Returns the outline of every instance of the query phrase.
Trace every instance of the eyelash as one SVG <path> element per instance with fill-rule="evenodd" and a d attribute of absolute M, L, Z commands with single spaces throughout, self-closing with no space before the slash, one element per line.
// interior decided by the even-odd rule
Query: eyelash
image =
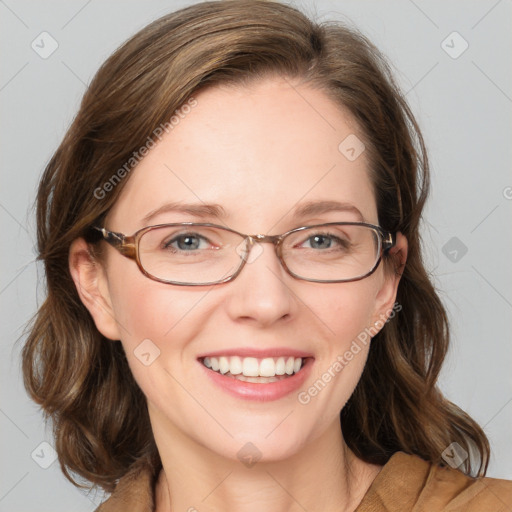
<path fill-rule="evenodd" d="M 163 243 L 162 245 L 164 249 L 170 249 L 170 245 L 184 238 L 195 238 L 206 241 L 210 244 L 213 244 L 209 239 L 204 236 L 197 233 L 189 232 L 191 233 L 183 233 L 175 236 L 171 239 Z M 341 239 L 335 235 L 323 232 L 315 232 L 306 238 L 301 244 L 301 245 L 317 236 L 324 237 L 336 242 L 340 247 L 345 248 L 348 246 L 347 241 Z M 176 250 L 174 251 L 188 252 L 192 252 L 180 249 Z"/>

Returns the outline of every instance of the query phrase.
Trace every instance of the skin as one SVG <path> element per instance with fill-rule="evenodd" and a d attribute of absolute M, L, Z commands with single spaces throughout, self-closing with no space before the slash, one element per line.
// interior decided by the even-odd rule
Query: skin
<path fill-rule="evenodd" d="M 227 394 L 209 381 L 196 358 L 207 351 L 244 347 L 291 347 L 315 354 L 313 370 L 302 389 L 307 389 L 348 349 L 357 335 L 391 313 L 400 275 L 381 264 L 373 275 L 357 282 L 321 284 L 293 279 L 280 265 L 271 244 L 262 244 L 262 253 L 231 282 L 209 287 L 185 287 L 168 285 L 147 279 L 134 263 L 109 246 L 102 262 L 93 262 L 83 239 L 75 240 L 70 252 L 70 269 L 78 290 L 100 331 L 108 338 L 122 341 L 134 377 L 146 396 L 153 430 L 163 465 L 156 491 L 158 512 L 184 510 L 249 512 L 267 510 L 274 512 L 354 510 L 381 468 L 358 460 L 344 442 L 338 416 L 359 380 L 367 358 L 369 343 L 306 406 L 299 403 L 295 392 L 278 400 L 267 402 L 245 401 Z M 228 214 L 224 224 L 243 233 L 278 234 L 305 224 L 359 220 L 352 212 L 331 212 L 298 220 L 290 214 L 297 205 L 312 200 L 336 200 L 352 204 L 360 210 L 366 222 L 379 224 L 365 153 L 350 162 L 337 147 L 351 133 L 363 138 L 353 118 L 319 90 L 279 78 L 268 78 L 248 87 L 218 87 L 205 90 L 195 96 L 198 104 L 179 125 L 156 145 L 135 169 L 104 224 L 110 230 L 131 234 L 145 225 L 142 220 L 147 213 L 170 201 L 221 204 Z M 133 355 L 137 346 L 148 337 L 160 350 L 160 356 L 147 367 Z M 223 223 L 217 218 L 197 219 L 183 213 L 163 213 L 151 220 L 150 224 L 187 221 Z M 261 451 L 261 459 L 249 469 L 237 459 L 237 452 L 249 441 Z M 408 243 L 400 233 L 392 253 L 397 270 L 405 264 Z"/>

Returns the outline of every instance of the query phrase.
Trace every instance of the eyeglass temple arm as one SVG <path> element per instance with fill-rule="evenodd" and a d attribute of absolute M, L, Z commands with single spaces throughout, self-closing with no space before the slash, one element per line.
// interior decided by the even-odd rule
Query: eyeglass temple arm
<path fill-rule="evenodd" d="M 127 237 L 121 233 L 113 232 L 107 230 L 107 229 L 94 226 L 92 228 L 99 236 L 95 240 L 103 239 L 112 246 L 125 256 L 134 259 L 136 254 L 136 247 L 135 240 L 131 237 Z"/>

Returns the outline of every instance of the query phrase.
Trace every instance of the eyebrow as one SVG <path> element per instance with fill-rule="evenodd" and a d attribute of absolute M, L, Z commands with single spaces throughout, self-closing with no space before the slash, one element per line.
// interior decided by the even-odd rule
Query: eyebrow
<path fill-rule="evenodd" d="M 161 213 L 177 212 L 185 213 L 197 218 L 209 218 L 224 219 L 228 217 L 227 213 L 221 205 L 217 204 L 171 202 L 161 206 L 151 211 L 143 217 L 142 221 L 146 223 Z M 360 221 L 364 222 L 364 218 L 360 210 L 352 204 L 330 200 L 324 200 L 320 201 L 310 201 L 297 206 L 293 209 L 292 217 L 300 219 L 310 216 L 333 212 L 346 212 L 355 214 Z"/>
<path fill-rule="evenodd" d="M 347 212 L 355 214 L 360 221 L 364 222 L 364 218 L 360 210 L 353 205 L 348 203 L 329 200 L 322 201 L 311 201 L 298 206 L 294 210 L 293 216 L 299 218 L 333 212 Z"/>
<path fill-rule="evenodd" d="M 210 217 L 223 219 L 228 216 L 222 206 L 217 204 L 199 204 L 172 202 L 173 203 L 168 203 L 156 209 L 149 212 L 142 220 L 145 224 L 153 218 L 162 213 L 177 212 L 185 213 L 198 218 Z"/>

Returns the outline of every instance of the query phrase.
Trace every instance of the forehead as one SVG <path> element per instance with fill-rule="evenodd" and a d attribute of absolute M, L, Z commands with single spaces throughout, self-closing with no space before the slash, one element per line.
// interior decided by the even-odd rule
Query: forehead
<path fill-rule="evenodd" d="M 269 79 L 247 87 L 214 87 L 204 90 L 195 96 L 197 105 L 181 115 L 179 123 L 159 140 L 130 174 L 128 181 L 109 215 L 109 225 L 116 229 L 130 231 L 145 226 L 144 218 L 165 204 L 176 202 L 219 205 L 229 226 L 235 229 L 258 232 L 279 225 L 283 228 L 294 227 L 293 211 L 299 211 L 302 204 L 318 201 L 336 201 L 355 206 L 367 222 L 377 222 L 377 214 L 364 151 L 355 159 L 345 146 L 359 144 L 362 136 L 356 123 L 346 110 L 337 105 L 322 91 L 284 79 Z M 170 221 L 195 220 L 183 213 L 179 218 L 174 215 Z M 171 213 L 167 210 L 158 221 L 165 222 Z M 364 146 L 356 146 L 355 151 L 359 152 Z M 345 211 L 345 218 L 351 215 Z"/>

